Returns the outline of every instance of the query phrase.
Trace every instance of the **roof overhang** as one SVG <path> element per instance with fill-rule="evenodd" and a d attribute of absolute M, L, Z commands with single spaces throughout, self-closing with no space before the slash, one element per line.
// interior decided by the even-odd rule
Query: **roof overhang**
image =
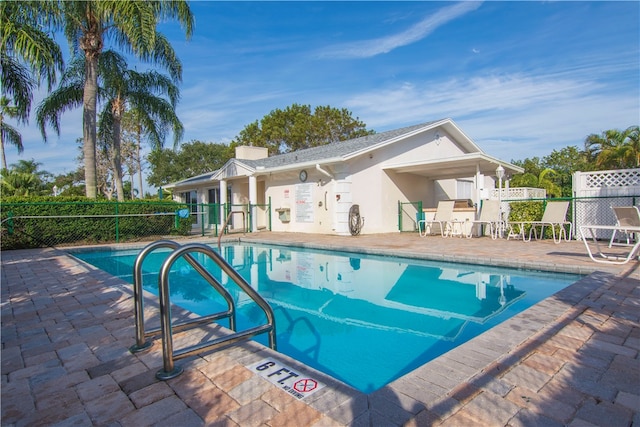
<path fill-rule="evenodd" d="M 391 164 L 382 165 L 382 170 L 391 170 L 397 173 L 409 173 L 418 175 L 433 179 L 446 179 L 470 177 L 478 173 L 489 176 L 495 176 L 497 167 L 502 166 L 505 170 L 505 176 L 509 176 L 515 174 L 524 172 L 523 168 L 517 166 L 485 154 L 476 152 L 448 158 Z"/>
<path fill-rule="evenodd" d="M 263 167 L 259 166 L 255 168 L 254 175 L 260 175 L 278 173 L 283 173 L 293 171 L 298 171 L 302 169 L 313 168 L 320 166 L 330 166 L 345 162 L 341 157 L 336 157 L 332 158 L 323 159 L 318 161 L 313 161 L 303 162 L 292 164 L 288 164 L 280 166 L 268 167 Z"/>
<path fill-rule="evenodd" d="M 167 184 L 161 187 L 163 188 L 168 189 L 193 188 L 195 186 L 201 185 L 210 182 L 212 175 L 216 172 L 209 172 L 204 174 L 203 174 L 183 180 L 176 182 Z"/>

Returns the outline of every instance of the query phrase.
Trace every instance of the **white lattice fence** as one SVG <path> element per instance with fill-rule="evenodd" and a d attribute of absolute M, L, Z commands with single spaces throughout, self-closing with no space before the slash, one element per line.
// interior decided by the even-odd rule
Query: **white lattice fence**
<path fill-rule="evenodd" d="M 612 210 L 612 206 L 628 206 L 635 205 L 640 206 L 640 168 L 628 169 L 588 172 L 575 172 L 573 176 L 573 194 L 575 199 L 574 224 L 574 230 L 578 230 L 580 225 L 588 224 L 615 225 L 616 220 Z M 609 237 L 604 233 L 600 233 L 596 237 L 605 239 Z"/>

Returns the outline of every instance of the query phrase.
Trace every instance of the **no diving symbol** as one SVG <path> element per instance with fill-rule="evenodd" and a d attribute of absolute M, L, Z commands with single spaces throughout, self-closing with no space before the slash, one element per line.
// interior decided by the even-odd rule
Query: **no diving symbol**
<path fill-rule="evenodd" d="M 309 392 L 315 390 L 318 384 L 315 380 L 306 378 L 308 379 L 302 379 L 294 383 L 294 384 L 293 388 L 297 391 L 301 393 Z"/>

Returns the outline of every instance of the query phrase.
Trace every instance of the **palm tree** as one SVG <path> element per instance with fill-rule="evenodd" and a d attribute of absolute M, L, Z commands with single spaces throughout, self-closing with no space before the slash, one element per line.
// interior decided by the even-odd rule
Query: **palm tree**
<path fill-rule="evenodd" d="M 0 177 L 0 188 L 3 196 L 26 196 L 36 194 L 41 194 L 45 188 L 45 181 L 52 176 L 49 172 L 37 170 L 42 164 L 33 160 L 20 160 L 17 164 L 12 164 L 10 169 L 3 168 Z"/>
<path fill-rule="evenodd" d="M 0 175 L 0 194 L 5 197 L 14 196 L 27 196 L 34 193 L 37 189 L 36 178 L 34 175 L 22 172 L 15 171 L 13 170 L 3 169 Z"/>
<path fill-rule="evenodd" d="M 125 112 L 130 109 L 135 112 L 142 127 L 161 145 L 164 137 L 163 130 L 170 124 L 173 128 L 174 136 L 177 142 L 182 137 L 183 127 L 175 113 L 175 106 L 179 97 L 179 91 L 170 78 L 153 71 L 141 73 L 128 69 L 125 58 L 114 51 L 106 51 L 101 54 L 97 69 L 100 75 L 97 97 L 103 107 L 101 111 L 97 134 L 100 147 L 110 152 L 111 165 L 118 201 L 124 200 L 124 192 L 122 179 L 121 150 L 122 119 Z M 85 56 L 78 56 L 69 65 L 62 77 L 60 86 L 47 97 L 37 108 L 37 120 L 42 133 L 46 136 L 46 123 L 50 124 L 54 129 L 59 130 L 60 115 L 67 110 L 81 105 L 86 68 Z M 165 94 L 169 99 L 162 98 Z"/>
<path fill-rule="evenodd" d="M 589 135 L 585 140 L 585 149 L 598 168 L 605 169 L 631 168 L 640 166 L 640 153 L 639 130 L 639 126 L 632 126 L 623 131 L 615 129 L 604 131 L 601 135 L 593 134 Z"/>
<path fill-rule="evenodd" d="M 179 91 L 169 78 L 153 71 L 142 73 L 126 69 L 126 63 L 124 58 L 114 52 L 110 51 L 104 53 L 106 67 L 102 68 L 101 76 L 108 101 L 100 116 L 99 127 L 99 135 L 101 139 L 112 146 L 113 152 L 113 168 L 118 200 L 124 200 L 124 192 L 122 179 L 121 154 L 122 119 L 126 111 L 130 109 L 139 120 L 140 128 L 144 129 L 151 133 L 154 141 L 161 146 L 164 135 L 160 135 L 168 124 L 172 124 L 176 143 L 182 137 L 183 131 L 182 125 L 175 113 L 175 106 L 179 97 Z M 168 101 L 158 95 L 167 95 Z"/>
<path fill-rule="evenodd" d="M 640 126 L 635 125 L 630 127 L 625 130 L 626 136 L 625 140 L 627 149 L 626 150 L 625 157 L 627 160 L 630 167 L 640 167 Z"/>
<path fill-rule="evenodd" d="M 66 1 L 60 2 L 63 18 L 61 23 L 65 36 L 76 53 L 83 52 L 86 62 L 86 70 L 83 91 L 83 144 L 86 192 L 87 197 L 93 198 L 97 197 L 95 154 L 97 136 L 96 132 L 98 77 L 99 77 L 98 60 L 103 51 L 105 39 L 113 40 L 118 47 L 130 52 L 145 61 L 158 64 L 166 68 L 174 80 L 180 81 L 182 70 L 181 64 L 167 39 L 157 31 L 157 23 L 168 18 L 176 18 L 184 28 L 187 37 L 191 36 L 194 25 L 194 18 L 186 1 L 181 0 L 131 1 L 110 1 L 89 0 L 85 1 Z"/>
<path fill-rule="evenodd" d="M 170 127 L 173 134 L 173 143 L 174 149 L 184 134 L 184 129 L 175 112 L 175 104 L 178 98 L 171 94 L 175 88 L 169 80 L 159 80 L 160 85 L 155 85 L 160 92 L 168 94 L 171 103 L 167 103 L 164 99 L 152 96 L 148 97 L 142 96 L 132 100 L 129 105 L 130 109 L 123 115 L 123 127 L 135 146 L 135 157 L 137 164 L 139 191 L 140 196 L 144 195 L 142 172 L 143 168 L 142 161 L 142 141 L 147 140 L 150 144 L 152 149 L 163 149 L 167 132 Z M 144 92 L 139 94 L 144 95 Z"/>
<path fill-rule="evenodd" d="M 10 143 L 18 148 L 18 153 L 23 153 L 22 137 L 16 128 L 6 123 L 5 117 L 17 120 L 20 123 L 27 123 L 34 89 L 44 79 L 49 89 L 55 84 L 57 71 L 62 71 L 63 67 L 62 53 L 59 46 L 47 32 L 41 28 L 48 23 L 50 16 L 55 16 L 56 10 L 52 2 L 30 1 L 0 1 L 0 32 L 1 36 L 0 51 L 1 88 L 0 115 L 0 150 L 2 157 L 2 167 L 6 169 L 5 143 Z"/>
<path fill-rule="evenodd" d="M 553 178 L 559 174 L 554 170 L 549 168 L 546 168 L 540 172 L 538 179 L 538 186 L 545 189 L 548 197 L 560 197 L 562 194 L 562 190 L 560 186 L 554 182 Z"/>
<path fill-rule="evenodd" d="M 18 118 L 19 114 L 18 107 L 9 105 L 9 99 L 4 96 L 0 96 L 0 152 L 2 159 L 2 168 L 7 170 L 7 162 L 4 147 L 5 141 L 13 145 L 18 149 L 18 153 L 22 153 L 24 149 L 22 142 L 22 137 L 16 128 L 10 125 L 4 120 L 5 116 L 13 119 Z"/>

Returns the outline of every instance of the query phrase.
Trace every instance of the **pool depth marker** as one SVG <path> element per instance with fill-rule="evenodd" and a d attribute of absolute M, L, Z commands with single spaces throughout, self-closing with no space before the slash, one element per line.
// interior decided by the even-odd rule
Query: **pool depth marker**
<path fill-rule="evenodd" d="M 325 386 L 324 384 L 285 365 L 270 358 L 267 358 L 250 366 L 249 369 L 258 374 L 270 382 L 298 399 L 302 399 L 314 393 Z"/>

